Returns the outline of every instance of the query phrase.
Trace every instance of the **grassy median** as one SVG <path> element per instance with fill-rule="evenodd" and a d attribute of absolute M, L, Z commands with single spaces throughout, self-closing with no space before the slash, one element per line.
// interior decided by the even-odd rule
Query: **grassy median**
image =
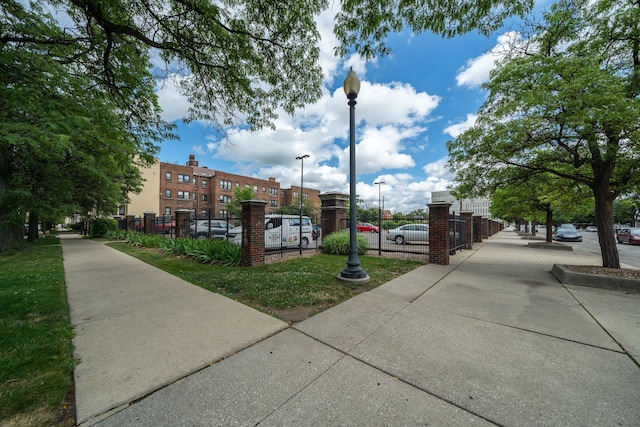
<path fill-rule="evenodd" d="M 25 250 L 0 254 L 0 426 L 39 426 L 64 425 L 65 411 L 71 400 L 73 360 L 72 335 L 66 293 L 60 243 L 57 237 L 48 237 L 39 240 L 37 244 L 28 244 Z"/>
<path fill-rule="evenodd" d="M 188 259 L 163 254 L 158 251 L 136 247 L 122 243 L 113 243 L 112 246 L 197 286 L 216 292 L 292 323 L 300 321 L 327 308 L 380 285 L 421 265 L 418 261 L 367 256 L 360 256 L 361 264 L 371 278 L 370 283 L 354 285 L 340 280 L 336 277 L 346 266 L 347 257 L 339 255 L 317 254 L 312 256 L 292 258 L 258 267 L 223 267 L 207 265 Z"/>

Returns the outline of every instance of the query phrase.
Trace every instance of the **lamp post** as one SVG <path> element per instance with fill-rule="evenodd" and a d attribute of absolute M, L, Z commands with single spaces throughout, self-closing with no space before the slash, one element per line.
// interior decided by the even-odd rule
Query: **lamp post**
<path fill-rule="evenodd" d="M 347 262 L 347 266 L 343 269 L 338 277 L 342 280 L 356 282 L 369 282 L 369 277 L 365 270 L 361 268 L 358 257 L 356 227 L 356 174 L 355 151 L 355 110 L 356 100 L 360 87 L 360 81 L 351 68 L 344 82 L 343 87 L 348 100 L 348 104 L 350 108 L 350 223 L 350 244 L 349 257 Z"/>
<path fill-rule="evenodd" d="M 383 181 L 377 181 L 379 182 L 374 182 L 374 185 L 378 185 L 379 191 L 379 204 L 378 202 L 379 210 L 379 227 L 378 240 L 379 248 L 378 253 L 379 251 L 379 256 L 381 255 L 382 233 L 382 215 L 381 194 L 381 185 L 386 183 Z"/>
<path fill-rule="evenodd" d="M 299 218 L 299 254 L 302 255 L 302 223 L 303 205 L 304 207 L 303 200 L 303 184 L 304 162 L 304 158 L 308 158 L 310 156 L 307 154 L 300 156 L 296 157 L 296 160 L 301 160 L 301 178 L 300 195 Z"/>

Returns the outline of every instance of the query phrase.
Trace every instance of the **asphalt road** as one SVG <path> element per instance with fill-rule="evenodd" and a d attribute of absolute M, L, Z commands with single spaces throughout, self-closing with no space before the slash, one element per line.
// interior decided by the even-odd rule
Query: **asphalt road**
<path fill-rule="evenodd" d="M 582 230 L 583 242 L 565 242 L 572 246 L 576 252 L 594 254 L 599 256 L 601 255 L 600 246 L 598 240 L 598 236 L 596 232 L 587 232 Z M 640 245 L 617 244 L 620 260 L 620 262 L 636 267 L 640 268 Z M 544 236 L 545 229 L 541 228 L 539 232 Z"/>

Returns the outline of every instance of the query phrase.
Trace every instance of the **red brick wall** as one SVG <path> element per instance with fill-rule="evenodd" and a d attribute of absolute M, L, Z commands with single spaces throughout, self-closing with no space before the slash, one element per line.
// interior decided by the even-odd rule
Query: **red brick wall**
<path fill-rule="evenodd" d="M 450 203 L 433 203 L 428 205 L 429 209 L 429 262 L 434 264 L 443 265 L 449 265 L 450 259 L 450 239 L 449 232 L 450 228 L 449 219 L 449 213 Z"/>
<path fill-rule="evenodd" d="M 253 266 L 259 266 L 265 264 L 265 242 L 264 223 L 266 202 L 259 200 L 249 200 L 240 202 L 242 209 L 242 237 L 241 264 L 248 267 Z"/>

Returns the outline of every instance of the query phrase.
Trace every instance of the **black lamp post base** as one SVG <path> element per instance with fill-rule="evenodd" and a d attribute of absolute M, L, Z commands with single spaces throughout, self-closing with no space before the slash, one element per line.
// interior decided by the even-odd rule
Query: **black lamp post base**
<path fill-rule="evenodd" d="M 342 281 L 354 283 L 368 283 L 370 280 L 370 278 L 364 269 L 363 269 L 358 266 L 356 267 L 352 266 L 348 266 L 342 270 L 338 277 Z"/>

